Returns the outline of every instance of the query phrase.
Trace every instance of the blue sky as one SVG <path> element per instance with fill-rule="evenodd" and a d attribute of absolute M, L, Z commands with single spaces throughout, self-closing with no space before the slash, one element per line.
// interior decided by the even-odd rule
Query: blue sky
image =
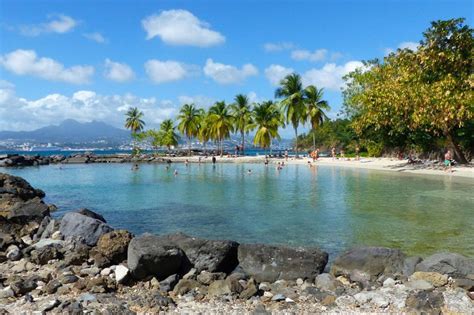
<path fill-rule="evenodd" d="M 230 102 L 237 93 L 247 94 L 254 102 L 272 98 L 276 82 L 285 74 L 295 70 L 301 74 L 305 84 L 314 84 L 325 89 L 325 96 L 332 108 L 331 116 L 335 116 L 341 106 L 341 76 L 359 65 L 360 61 L 384 56 L 388 51 L 403 47 L 414 47 L 432 20 L 465 17 L 470 25 L 472 21 L 473 1 L 151 1 L 0 1 L 0 11 L 0 130 L 28 130 L 69 118 L 85 121 L 94 119 L 107 121 L 121 127 L 124 111 L 130 106 L 137 106 L 146 112 L 145 119 L 150 127 L 156 127 L 162 119 L 173 117 L 182 102 L 193 102 L 204 107 L 219 99 Z M 291 137 L 291 131 L 283 131 L 283 136 Z"/>

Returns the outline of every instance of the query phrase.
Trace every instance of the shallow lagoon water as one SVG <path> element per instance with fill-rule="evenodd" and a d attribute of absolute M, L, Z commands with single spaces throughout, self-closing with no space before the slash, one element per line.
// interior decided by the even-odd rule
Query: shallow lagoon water
<path fill-rule="evenodd" d="M 88 165 L 67 165 L 60 169 L 57 165 L 0 170 L 24 177 L 33 185 L 44 190 L 48 202 L 56 204 L 59 208 L 55 215 L 61 215 L 67 211 L 85 207 L 101 213 L 113 227 L 127 229 L 137 234 L 145 232 L 163 234 L 178 231 L 201 237 L 231 239 L 243 242 L 318 246 L 333 254 L 355 245 L 373 245 L 399 248 L 412 255 L 425 255 L 444 250 L 455 252 L 474 257 L 474 183 L 472 179 L 453 178 L 449 176 L 426 176 L 330 166 L 320 166 L 311 169 L 304 165 L 289 165 L 279 172 L 273 167 L 256 164 L 219 164 L 214 167 L 209 164 L 196 165 L 173 164 L 168 172 L 162 164 L 142 165 L 138 171 L 131 171 L 131 164 L 92 164 Z M 172 175 L 175 168 L 179 171 L 177 176 Z"/>

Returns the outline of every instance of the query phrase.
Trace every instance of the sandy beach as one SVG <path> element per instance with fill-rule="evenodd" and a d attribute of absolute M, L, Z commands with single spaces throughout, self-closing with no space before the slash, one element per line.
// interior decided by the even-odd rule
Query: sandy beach
<path fill-rule="evenodd" d="M 442 162 L 434 163 L 432 161 L 421 164 L 408 164 L 406 160 L 400 160 L 388 158 L 362 158 L 358 161 L 354 160 L 353 158 L 349 160 L 345 159 L 338 159 L 334 160 L 329 157 L 325 157 L 319 158 L 316 162 L 312 162 L 312 158 L 304 157 L 297 159 L 293 157 L 289 157 L 287 161 L 283 158 L 273 158 L 269 159 L 269 164 L 276 164 L 283 161 L 289 165 L 300 164 L 307 165 L 309 160 L 314 165 L 337 166 L 364 169 L 398 172 L 426 175 L 434 175 L 450 177 L 461 177 L 474 179 L 474 164 L 462 165 L 457 165 L 453 167 L 452 172 L 445 172 Z M 262 156 L 250 156 L 240 157 L 216 156 L 216 163 L 263 163 L 265 158 L 262 154 Z M 184 162 L 187 160 L 191 163 L 199 163 L 199 156 L 193 156 L 189 157 L 170 157 L 173 162 Z M 201 163 L 211 163 L 211 157 L 201 157 Z"/>

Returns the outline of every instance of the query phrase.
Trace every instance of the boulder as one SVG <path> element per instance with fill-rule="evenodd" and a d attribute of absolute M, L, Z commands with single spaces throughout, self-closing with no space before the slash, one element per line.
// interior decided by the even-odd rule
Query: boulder
<path fill-rule="evenodd" d="M 60 225 L 60 231 L 62 235 L 66 238 L 71 237 L 80 237 L 84 239 L 86 244 L 90 246 L 95 246 L 98 240 L 99 240 L 100 236 L 113 230 L 111 227 L 99 220 L 76 212 L 70 212 L 65 215 L 62 219 Z"/>
<path fill-rule="evenodd" d="M 49 215 L 50 211 L 50 207 L 43 202 L 39 197 L 36 197 L 27 201 L 23 201 L 17 202 L 10 207 L 9 212 L 6 217 L 10 220 L 16 221 L 20 221 L 25 222 L 29 220 L 41 219 L 44 217 Z"/>
<path fill-rule="evenodd" d="M 332 275 L 327 273 L 323 273 L 317 276 L 316 275 L 315 283 L 316 287 L 324 291 L 328 291 L 333 292 L 335 291 L 337 287 L 342 286 L 342 284 Z"/>
<path fill-rule="evenodd" d="M 162 280 L 173 274 L 183 273 L 183 267 L 186 261 L 185 254 L 182 249 L 176 246 L 164 245 L 159 237 L 147 234 L 132 239 L 128 247 L 127 260 L 128 266 L 133 277 L 137 279 L 142 279 L 148 276 L 155 276 L 158 280 Z"/>
<path fill-rule="evenodd" d="M 193 290 L 195 290 L 199 291 L 203 288 L 201 284 L 195 280 L 189 279 L 181 279 L 175 286 L 172 292 L 176 295 L 183 295 Z"/>
<path fill-rule="evenodd" d="M 439 314 L 444 304 L 444 298 L 442 292 L 435 292 L 423 290 L 423 291 L 414 292 L 407 296 L 405 304 L 407 308 L 414 311 L 431 314 Z"/>
<path fill-rule="evenodd" d="M 404 262 L 403 273 L 404 276 L 408 277 L 414 273 L 415 271 L 416 265 L 422 261 L 422 258 L 418 256 L 414 256 L 410 257 L 407 257 Z"/>
<path fill-rule="evenodd" d="M 451 253 L 437 253 L 433 255 L 426 258 L 420 263 L 416 265 L 416 271 L 435 272 L 446 275 L 456 278 L 464 278 L 470 274 L 474 274 L 474 260 L 463 256 L 459 254 Z"/>
<path fill-rule="evenodd" d="M 414 273 L 408 278 L 411 280 L 423 280 L 428 282 L 434 286 L 435 287 L 440 287 L 446 285 L 448 282 L 448 276 L 435 272 L 426 272 L 418 271 Z"/>
<path fill-rule="evenodd" d="M 239 245 L 237 242 L 225 240 L 210 240 L 193 237 L 191 237 L 183 233 L 176 233 L 158 237 L 160 242 L 165 245 L 170 245 L 179 247 L 185 252 L 187 257 L 194 268 L 199 272 L 206 270 L 210 272 L 221 272 L 230 273 L 238 265 L 237 250 Z"/>
<path fill-rule="evenodd" d="M 51 245 L 41 247 L 30 252 L 30 261 L 34 263 L 39 265 L 43 265 L 47 264 L 49 260 L 60 258 L 62 257 L 60 250 L 63 246 L 56 244 L 49 244 Z"/>
<path fill-rule="evenodd" d="M 96 262 L 103 261 L 99 264 L 102 266 L 114 264 L 118 264 L 127 259 L 127 252 L 128 246 L 133 237 L 132 234 L 125 230 L 115 230 L 101 235 L 94 250 L 93 257 Z"/>
<path fill-rule="evenodd" d="M 98 220 L 104 222 L 102 223 L 107 223 L 103 216 L 92 211 L 86 208 L 83 208 L 77 211 L 77 212 L 81 214 Z"/>
<path fill-rule="evenodd" d="M 358 247 L 345 252 L 336 258 L 331 268 L 331 273 L 336 276 L 342 275 L 349 276 L 354 273 L 354 270 L 367 274 L 373 281 L 382 275 L 393 277 L 394 276 L 401 275 L 403 271 L 405 256 L 400 250 L 381 247 Z"/>
<path fill-rule="evenodd" d="M 252 277 L 258 282 L 273 282 L 280 279 L 291 280 L 295 280 L 299 278 L 309 279 L 313 281 L 315 277 L 323 271 L 328 261 L 328 254 L 316 248 L 292 248 L 284 246 L 275 246 L 259 244 L 240 244 L 238 251 L 238 257 L 242 270 L 248 275 Z"/>

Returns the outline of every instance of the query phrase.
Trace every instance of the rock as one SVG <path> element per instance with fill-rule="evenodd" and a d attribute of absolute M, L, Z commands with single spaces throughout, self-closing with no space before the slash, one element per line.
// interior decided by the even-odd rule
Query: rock
<path fill-rule="evenodd" d="M 474 300 L 474 292 L 468 292 L 467 295 L 471 300 Z"/>
<path fill-rule="evenodd" d="M 194 279 L 197 271 L 195 268 L 192 268 L 181 278 L 186 279 Z"/>
<path fill-rule="evenodd" d="M 45 291 L 49 294 L 55 294 L 58 289 L 58 288 L 62 286 L 61 282 L 57 279 L 56 279 L 49 281 L 47 285 L 44 287 Z"/>
<path fill-rule="evenodd" d="M 459 289 L 455 290 L 448 290 L 443 293 L 445 304 L 445 309 L 448 310 L 444 313 L 451 314 L 472 314 L 473 312 L 474 303 L 468 295 L 466 295 L 464 290 Z"/>
<path fill-rule="evenodd" d="M 134 238 L 130 243 L 128 249 L 128 266 L 133 277 L 139 280 L 147 276 L 155 276 L 158 280 L 162 280 L 168 277 L 168 276 L 182 272 L 183 266 L 185 262 L 185 255 L 182 249 L 175 246 L 162 245 L 161 238 L 151 235 L 144 235 Z"/>
<path fill-rule="evenodd" d="M 132 239 L 132 234 L 125 230 L 116 230 L 105 234 L 101 235 L 97 243 L 94 256 L 100 255 L 102 259 L 106 259 L 110 264 L 118 264 L 127 259 L 127 249 L 129 244 Z"/>
<path fill-rule="evenodd" d="M 409 277 L 411 275 L 415 272 L 416 265 L 422 261 L 422 258 L 418 256 L 413 256 L 411 257 L 407 257 L 404 262 L 403 270 L 403 274 L 405 277 Z"/>
<path fill-rule="evenodd" d="M 0 299 L 8 298 L 12 297 L 16 296 L 15 295 L 14 291 L 9 287 L 11 286 L 8 286 L 0 290 Z"/>
<path fill-rule="evenodd" d="M 126 267 L 122 265 L 118 265 L 115 270 L 115 279 L 117 283 L 123 283 L 126 279 L 126 278 L 129 274 L 129 269 Z"/>
<path fill-rule="evenodd" d="M 412 280 L 414 281 L 410 281 L 405 285 L 409 288 L 416 290 L 431 290 L 435 287 L 432 284 L 424 280 Z"/>
<path fill-rule="evenodd" d="M 334 292 L 338 286 L 341 286 L 341 283 L 335 279 L 336 278 L 332 275 L 327 273 L 323 273 L 323 274 L 318 275 L 315 280 L 316 287 L 319 289 L 326 291 L 330 291 Z"/>
<path fill-rule="evenodd" d="M 44 265 L 48 263 L 48 261 L 62 257 L 62 255 L 60 251 L 60 245 L 55 244 L 51 244 L 51 245 L 41 247 L 32 251 L 30 254 L 30 261 L 36 264 L 40 265 Z"/>
<path fill-rule="evenodd" d="M 62 240 L 63 236 L 61 235 L 60 231 L 56 231 L 52 233 L 51 238 L 54 240 Z"/>
<path fill-rule="evenodd" d="M 189 279 L 181 279 L 176 285 L 173 290 L 173 293 L 177 295 L 183 295 L 193 290 L 199 290 L 203 287 L 200 283 L 195 280 Z"/>
<path fill-rule="evenodd" d="M 270 299 L 273 301 L 283 301 L 287 298 L 282 294 L 275 294 L 277 295 L 272 295 L 274 296 Z"/>
<path fill-rule="evenodd" d="M 351 270 L 349 276 L 350 280 L 353 282 L 359 283 L 363 288 L 366 288 L 370 286 L 371 275 L 365 272 L 363 272 L 357 269 L 353 270 Z"/>
<path fill-rule="evenodd" d="M 90 246 L 95 246 L 100 236 L 113 230 L 112 228 L 101 221 L 79 213 L 73 212 L 65 214 L 61 221 L 60 227 L 60 231 L 63 236 L 67 238 L 70 237 L 80 237 L 84 239 L 86 244 Z"/>
<path fill-rule="evenodd" d="M 14 240 L 12 236 L 10 234 L 4 233 L 0 231 L 0 250 L 2 250 L 8 246 L 8 245 L 12 244 Z"/>
<path fill-rule="evenodd" d="M 355 298 L 349 295 L 343 295 L 338 297 L 337 297 L 335 301 L 336 305 L 342 308 L 348 308 L 353 307 L 356 303 L 356 302 Z"/>
<path fill-rule="evenodd" d="M 349 250 L 337 257 L 334 262 L 331 269 L 331 273 L 336 276 L 343 275 L 349 276 L 353 270 L 357 270 L 367 274 L 374 280 L 382 275 L 391 276 L 402 275 L 405 258 L 405 255 L 400 250 L 381 247 L 360 247 Z"/>
<path fill-rule="evenodd" d="M 31 245 L 33 241 L 29 235 L 26 235 L 22 237 L 21 240 L 25 245 Z"/>
<path fill-rule="evenodd" d="M 326 306 L 328 306 L 334 304 L 336 300 L 336 296 L 332 295 L 328 295 L 324 297 L 321 301 L 321 305 Z"/>
<path fill-rule="evenodd" d="M 279 279 L 295 280 L 298 278 L 303 278 L 312 280 L 323 271 L 328 259 L 328 254 L 316 248 L 291 248 L 283 246 L 274 246 L 258 244 L 240 244 L 238 251 L 238 256 L 241 267 L 245 273 L 253 277 L 256 281 L 261 282 L 266 281 L 273 282 Z"/>
<path fill-rule="evenodd" d="M 39 249 L 46 246 L 54 245 L 58 245 L 62 247 L 65 245 L 65 242 L 61 240 L 47 239 L 42 239 L 32 245 L 32 248 L 35 249 Z"/>
<path fill-rule="evenodd" d="M 83 208 L 79 210 L 78 209 L 77 213 L 87 216 L 91 218 L 96 219 L 104 223 L 107 223 L 103 216 L 90 210 L 86 208 Z"/>
<path fill-rule="evenodd" d="M 462 288 L 468 291 L 474 291 L 474 280 L 468 279 L 453 279 L 453 286 L 456 287 Z"/>
<path fill-rule="evenodd" d="M 409 294 L 406 300 L 406 304 L 407 308 L 417 311 L 430 313 L 439 312 L 441 308 L 444 304 L 444 298 L 441 292 L 424 291 L 420 291 Z"/>
<path fill-rule="evenodd" d="M 160 290 L 164 292 L 168 292 L 174 289 L 175 285 L 178 283 L 179 279 L 178 275 L 177 274 L 173 274 L 160 282 L 159 283 Z"/>
<path fill-rule="evenodd" d="M 44 217 L 50 215 L 50 207 L 46 204 L 38 197 L 27 201 L 15 203 L 9 210 L 7 217 L 7 219 L 15 221 L 20 221 L 24 222 L 30 220 L 40 220 Z"/>
<path fill-rule="evenodd" d="M 474 274 L 474 260 L 470 259 L 458 254 L 450 253 L 438 253 L 424 259 L 422 262 L 416 265 L 416 271 L 435 272 L 457 278 L 464 278 L 470 274 Z"/>
<path fill-rule="evenodd" d="M 49 311 L 53 309 L 60 304 L 60 301 L 55 298 L 49 298 L 51 299 L 44 300 L 38 303 L 38 310 L 41 312 L 45 312 Z"/>
<path fill-rule="evenodd" d="M 383 283 L 383 287 L 393 287 L 397 282 L 393 279 L 391 278 L 387 278 Z"/>
<path fill-rule="evenodd" d="M 425 272 L 417 271 L 411 275 L 409 279 L 412 280 L 424 280 L 430 283 L 435 287 L 440 287 L 446 285 L 448 282 L 448 277 L 447 275 L 443 275 L 436 272 Z"/>
<path fill-rule="evenodd" d="M 255 280 L 252 278 L 248 280 L 246 288 L 240 293 L 239 297 L 243 300 L 247 300 L 254 296 L 258 293 L 258 291 Z"/>
<path fill-rule="evenodd" d="M 112 270 L 109 268 L 104 268 L 104 269 L 100 271 L 100 275 L 103 276 L 109 276 L 111 274 Z"/>
<path fill-rule="evenodd" d="M 177 233 L 159 237 L 159 241 L 163 244 L 176 246 L 182 249 L 193 266 L 198 272 L 205 270 L 211 272 L 222 272 L 229 273 L 234 270 L 238 264 L 237 249 L 239 245 L 237 242 L 224 240 L 210 240 L 191 237 L 182 233 Z"/>
<path fill-rule="evenodd" d="M 20 249 L 15 245 L 11 245 L 7 248 L 6 253 L 6 258 L 12 261 L 16 261 L 20 259 L 22 255 Z"/>
<path fill-rule="evenodd" d="M 40 239 L 51 238 L 54 233 L 59 232 L 57 231 L 59 228 L 59 223 L 57 220 L 51 219 L 50 219 L 48 223 L 42 232 L 39 237 Z M 43 218 L 42 225 L 44 221 L 44 219 Z M 39 229 L 37 233 L 38 235 L 39 231 Z"/>
<path fill-rule="evenodd" d="M 302 278 L 298 278 L 296 281 L 296 284 L 299 286 L 303 285 L 304 281 Z"/>
<path fill-rule="evenodd" d="M 67 275 L 62 275 L 59 279 L 60 283 L 63 284 L 68 284 L 77 282 L 79 278 L 76 276 L 72 274 L 65 274 Z"/>
<path fill-rule="evenodd" d="M 37 286 L 36 282 L 31 278 L 27 278 L 29 279 L 20 279 L 11 283 L 10 284 L 10 288 L 12 289 L 16 296 L 21 296 L 25 294 L 26 293 L 30 292 L 36 288 Z"/>
<path fill-rule="evenodd" d="M 225 273 L 212 273 L 207 271 L 203 271 L 197 276 L 197 280 L 201 283 L 205 285 L 208 285 L 217 280 L 221 280 L 225 279 Z"/>
<path fill-rule="evenodd" d="M 212 298 L 213 297 L 232 294 L 232 290 L 228 284 L 225 280 L 216 280 L 209 285 L 208 292 L 208 297 Z"/>

